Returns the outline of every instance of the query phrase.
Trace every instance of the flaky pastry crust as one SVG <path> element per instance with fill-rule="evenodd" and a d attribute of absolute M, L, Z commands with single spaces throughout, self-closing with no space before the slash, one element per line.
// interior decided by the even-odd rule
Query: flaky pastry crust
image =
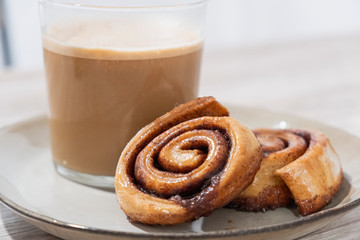
<path fill-rule="evenodd" d="M 262 146 L 264 157 L 260 169 L 257 173 L 252 184 L 241 193 L 229 206 L 240 210 L 255 211 L 265 210 L 289 205 L 294 200 L 298 207 L 300 215 L 306 215 L 315 212 L 330 202 L 340 187 L 343 175 L 339 158 L 326 136 L 318 130 L 286 130 L 264 129 L 256 129 L 254 132 Z"/>
<path fill-rule="evenodd" d="M 115 178 L 115 186 L 117 198 L 121 207 L 131 221 L 152 224 L 168 225 L 192 221 L 209 214 L 217 208 L 223 207 L 240 194 L 240 192 L 250 184 L 260 166 L 262 155 L 260 145 L 252 132 L 233 118 L 227 116 L 229 112 L 211 96 L 197 99 L 177 107 L 140 130 L 128 144 L 122 153 L 118 163 Z"/>

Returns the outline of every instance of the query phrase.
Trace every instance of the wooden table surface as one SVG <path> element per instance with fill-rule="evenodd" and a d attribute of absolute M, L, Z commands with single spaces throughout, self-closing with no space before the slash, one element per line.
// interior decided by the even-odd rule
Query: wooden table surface
<path fill-rule="evenodd" d="M 202 77 L 199 95 L 212 95 L 222 102 L 238 104 L 245 106 L 287 113 L 318 121 L 344 130 L 360 138 L 360 36 L 341 36 L 324 39 L 303 41 L 242 49 L 232 49 L 215 52 L 205 51 L 203 65 Z M 46 112 L 47 107 L 46 103 L 45 82 L 42 72 L 8 71 L 0 74 L 0 126 L 7 125 L 25 118 Z M 0 203 L 0 239 L 56 239 L 56 238 L 34 227 Z M 326 226 L 300 239 L 360 239 L 360 206 L 344 216 L 337 219 Z"/>

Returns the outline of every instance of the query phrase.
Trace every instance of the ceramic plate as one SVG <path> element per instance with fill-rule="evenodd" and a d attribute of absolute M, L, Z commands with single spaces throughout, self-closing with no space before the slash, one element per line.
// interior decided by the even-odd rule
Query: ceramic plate
<path fill-rule="evenodd" d="M 324 226 L 331 220 L 344 214 L 360 204 L 360 140 L 343 131 L 326 126 L 322 124 L 287 115 L 239 107 L 229 107 L 232 116 L 251 128 L 264 127 L 316 128 L 322 131 L 330 138 L 342 161 L 345 177 L 339 192 L 330 204 L 321 211 L 305 217 L 299 216 L 295 208 L 281 208 L 263 213 L 241 212 L 230 209 L 219 209 L 215 211 L 208 217 L 202 218 L 192 223 L 187 223 L 171 227 L 151 226 L 130 223 L 125 215 L 119 207 L 114 193 L 81 185 L 70 181 L 60 176 L 56 173 L 52 164 L 49 146 L 49 135 L 46 117 L 40 117 L 22 122 L 2 129 L 0 133 L 0 199 L 10 208 L 41 229 L 59 237 L 66 239 L 141 239 L 149 238 L 164 239 L 214 238 L 241 239 L 269 239 L 273 238 L 292 239 L 311 232 Z"/>

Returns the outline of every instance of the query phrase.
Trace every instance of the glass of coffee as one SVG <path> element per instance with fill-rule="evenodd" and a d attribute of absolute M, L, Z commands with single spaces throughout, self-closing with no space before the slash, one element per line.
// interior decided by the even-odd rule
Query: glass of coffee
<path fill-rule="evenodd" d="M 141 128 L 177 105 L 193 99 L 197 96 L 202 49 L 204 40 L 204 28 L 206 5 L 206 0 L 56 0 L 39 0 L 46 76 L 48 89 L 49 107 L 49 119 L 52 155 L 57 172 L 70 179 L 91 186 L 113 188 L 115 170 L 120 154 L 127 143 Z"/>

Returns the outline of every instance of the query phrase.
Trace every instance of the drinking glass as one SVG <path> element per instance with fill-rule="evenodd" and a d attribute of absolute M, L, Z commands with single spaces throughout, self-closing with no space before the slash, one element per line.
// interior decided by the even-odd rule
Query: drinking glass
<path fill-rule="evenodd" d="M 49 120 L 52 156 L 57 172 L 69 179 L 89 186 L 113 188 L 115 169 L 122 150 L 130 139 L 143 127 L 175 106 L 197 97 L 204 33 L 206 6 L 206 0 L 76 0 L 39 0 L 44 57 L 49 103 Z"/>

